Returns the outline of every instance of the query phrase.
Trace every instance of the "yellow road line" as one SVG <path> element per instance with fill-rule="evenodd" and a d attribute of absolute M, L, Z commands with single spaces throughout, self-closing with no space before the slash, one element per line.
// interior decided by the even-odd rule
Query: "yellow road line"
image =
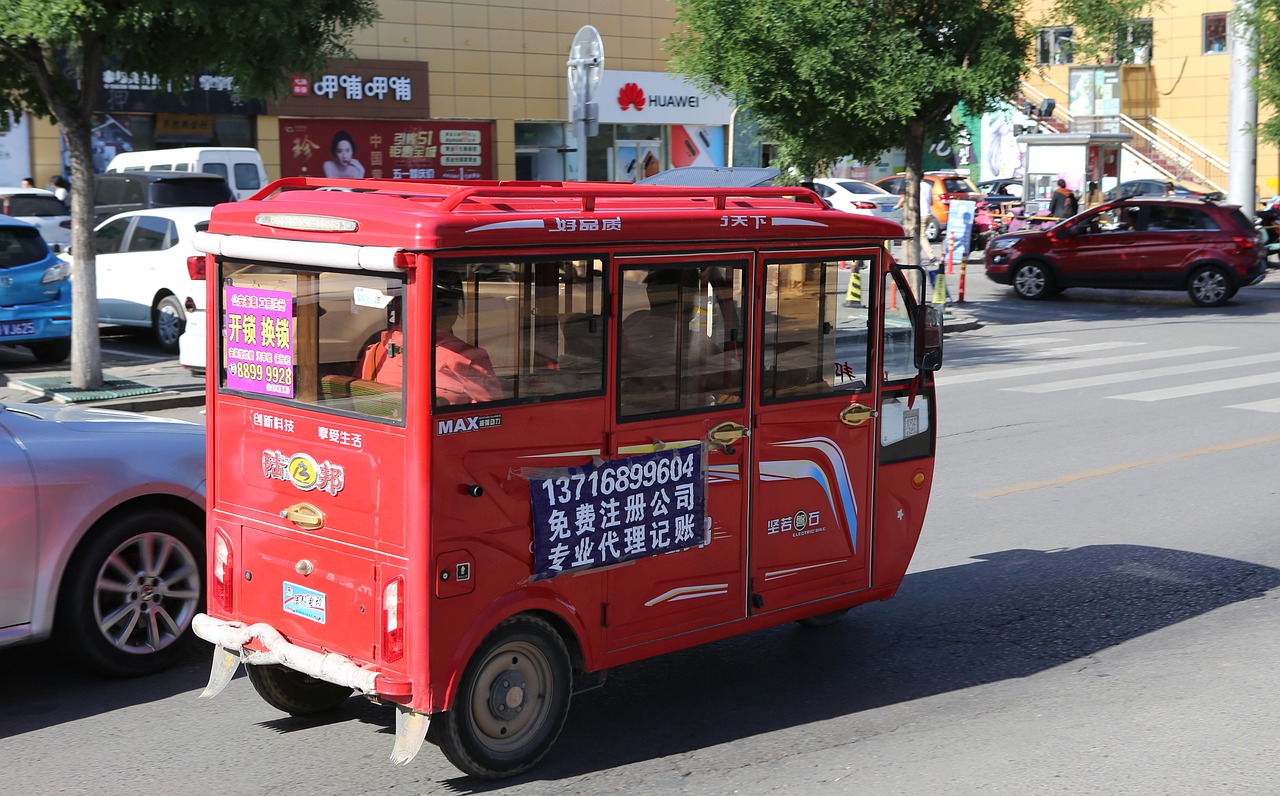
<path fill-rule="evenodd" d="M 994 498 L 1016 493 L 1034 490 L 1112 474 L 1135 468 L 1196 457 L 1280 441 L 1280 434 L 1244 441 L 1220 445 L 1100 468 L 1042 481 L 1032 482 L 975 493 L 974 496 L 984 498 Z"/>

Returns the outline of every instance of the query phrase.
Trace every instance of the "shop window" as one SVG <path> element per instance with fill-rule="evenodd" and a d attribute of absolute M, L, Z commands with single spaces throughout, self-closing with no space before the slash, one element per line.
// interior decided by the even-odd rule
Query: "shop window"
<path fill-rule="evenodd" d="M 1073 63 L 1072 37 L 1074 30 L 1070 27 L 1051 27 L 1042 28 L 1039 32 L 1037 47 L 1037 65 L 1057 65 Z"/>
<path fill-rule="evenodd" d="M 1209 54 L 1223 53 L 1227 51 L 1227 14 L 1223 13 L 1203 15 L 1203 53 Z"/>

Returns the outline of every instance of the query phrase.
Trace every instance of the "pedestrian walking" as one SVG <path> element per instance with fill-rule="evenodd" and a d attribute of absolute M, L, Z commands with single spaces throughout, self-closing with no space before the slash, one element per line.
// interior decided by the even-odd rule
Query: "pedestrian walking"
<path fill-rule="evenodd" d="M 1057 188 L 1053 193 L 1048 213 L 1049 216 L 1059 219 L 1064 219 L 1074 216 L 1078 212 L 1079 206 L 1078 199 L 1073 191 L 1067 188 L 1065 179 L 1057 179 Z"/>

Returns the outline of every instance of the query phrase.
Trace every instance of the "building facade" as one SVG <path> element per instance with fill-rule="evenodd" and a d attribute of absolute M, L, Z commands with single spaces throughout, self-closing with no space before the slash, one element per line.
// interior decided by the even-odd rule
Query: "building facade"
<path fill-rule="evenodd" d="M 139 75 L 104 74 L 100 146 L 104 163 L 115 147 L 148 148 L 197 144 L 258 147 L 271 177 L 323 173 L 343 137 L 351 138 L 352 157 L 367 176 L 578 180 L 566 74 L 569 47 L 582 25 L 593 25 L 600 33 L 606 61 L 598 93 L 599 132 L 588 139 L 587 178 L 632 180 L 675 165 L 726 165 L 733 140 L 733 107 L 668 73 L 663 40 L 674 30 L 674 9 L 669 0 L 380 0 L 381 20 L 352 34 L 356 62 L 335 62 L 321 75 L 297 75 L 286 97 L 269 103 L 241 102 L 225 79 L 211 74 L 195 79 L 180 103 Z M 1125 34 L 1130 45 L 1125 62 L 1098 67 L 1075 63 L 1071 30 L 1052 19 L 1053 0 L 1027 0 L 1027 19 L 1037 32 L 1028 95 L 1053 99 L 1079 123 L 1109 133 L 1118 113 L 1142 125 L 1173 131 L 1220 160 L 1226 160 L 1230 3 L 1171 0 Z M 42 121 L 31 122 L 29 154 L 38 185 L 61 170 L 62 154 L 55 126 Z M 1280 194 L 1280 153 L 1274 145 L 1258 145 L 1258 195 Z M 1177 176 L 1196 176 L 1175 162 Z M 1202 157 L 1194 173 L 1212 169 Z M 734 164 L 751 163 L 735 151 Z"/>

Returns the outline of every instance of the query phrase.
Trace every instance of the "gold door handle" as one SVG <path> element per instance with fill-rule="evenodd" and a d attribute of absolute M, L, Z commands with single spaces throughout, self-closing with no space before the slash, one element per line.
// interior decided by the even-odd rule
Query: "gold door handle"
<path fill-rule="evenodd" d="M 323 512 L 309 503 L 298 503 L 281 511 L 279 516 L 295 524 L 300 528 L 308 530 L 314 530 L 324 526 L 325 518 Z"/>
<path fill-rule="evenodd" d="M 707 434 L 708 443 L 725 453 L 732 454 L 732 444 L 749 435 L 749 429 L 741 424 L 730 422 L 724 422 L 712 428 Z"/>
<path fill-rule="evenodd" d="M 855 402 L 840 412 L 840 421 L 846 425 L 854 427 L 859 426 L 878 415 L 877 411 L 867 406 Z"/>

